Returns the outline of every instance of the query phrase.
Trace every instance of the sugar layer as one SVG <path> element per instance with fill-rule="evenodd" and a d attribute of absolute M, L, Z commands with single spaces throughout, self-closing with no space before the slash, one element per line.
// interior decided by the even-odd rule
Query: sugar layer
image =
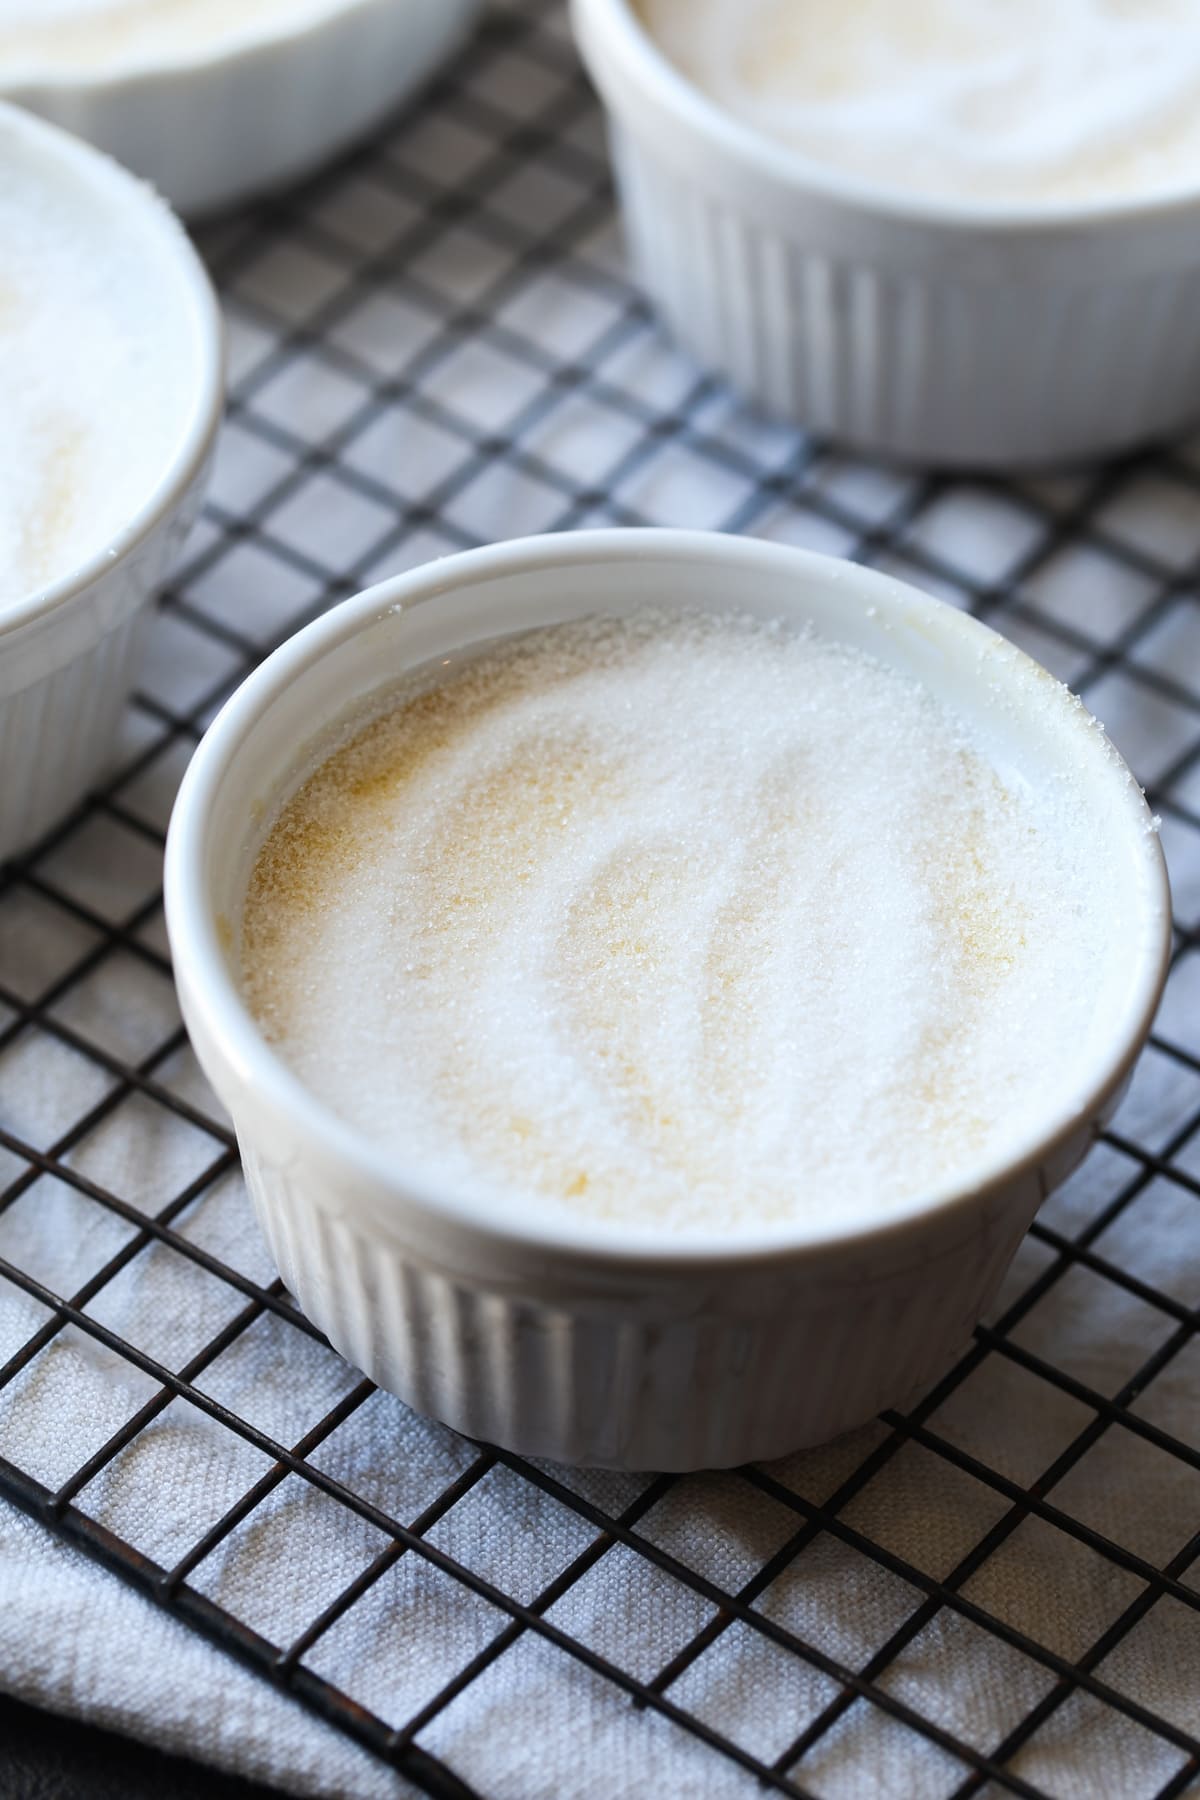
<path fill-rule="evenodd" d="M 168 350 L 182 334 L 162 315 L 156 277 L 139 268 L 138 253 L 91 191 L 46 168 L 0 123 L 0 395 L 0 605 L 31 595 L 101 552 L 149 498 L 163 472 L 181 409 L 178 387 L 186 395 L 190 366 L 172 363 Z"/>
<path fill-rule="evenodd" d="M 824 162 L 891 187 L 995 202 L 1072 200 L 1173 191 L 1200 186 L 1200 0 L 748 0 L 637 0 L 648 28 L 684 74 L 742 120 Z"/>
<path fill-rule="evenodd" d="M 881 1212 L 997 1150 L 1059 1095 L 1097 1009 L 1106 928 L 1078 873 L 1096 862 L 1068 795 L 1036 797 L 1004 782 L 959 724 L 917 684 L 847 648 L 743 616 L 663 613 L 546 628 L 397 692 L 389 709 L 335 750 L 274 822 L 253 872 L 241 931 L 244 990 L 267 1035 L 314 1093 L 426 1179 L 488 1196 L 503 1210 L 534 1200 L 645 1226 L 726 1229 L 876 1206 Z"/>
<path fill-rule="evenodd" d="M 208 55 L 270 30 L 298 28 L 309 18 L 330 10 L 334 0 L 0 0 L 0 82 L 8 83 L 46 73 L 115 72 L 127 66 L 155 62 L 171 63 Z"/>

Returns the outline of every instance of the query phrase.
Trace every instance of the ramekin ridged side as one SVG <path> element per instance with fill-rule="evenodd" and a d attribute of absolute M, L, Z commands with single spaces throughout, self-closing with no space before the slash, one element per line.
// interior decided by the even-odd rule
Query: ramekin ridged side
<path fill-rule="evenodd" d="M 579 1465 L 686 1470 L 763 1460 L 832 1438 L 929 1383 L 952 1363 L 994 1294 L 1043 1194 L 1042 1181 L 1031 1173 L 986 1228 L 947 1249 L 933 1232 L 912 1247 L 913 1265 L 876 1274 L 868 1265 L 778 1270 L 756 1281 L 630 1282 L 619 1306 L 608 1296 L 539 1294 L 530 1283 L 518 1294 L 481 1276 L 438 1267 L 332 1213 L 301 1164 L 284 1169 L 255 1153 L 253 1132 L 239 1128 L 255 1211 L 286 1286 L 348 1361 L 419 1411 L 466 1434 L 526 1454 Z"/>
<path fill-rule="evenodd" d="M 86 139 L 150 181 L 180 212 L 193 217 L 225 208 L 298 178 L 362 136 L 421 87 L 463 38 L 481 10 L 480 0 L 330 0 L 284 28 L 274 27 L 201 56 L 98 73 L 81 72 L 32 76 L 2 89 L 3 95 Z"/>
<path fill-rule="evenodd" d="M 901 460 L 985 467 L 1055 464 L 1108 453 L 1177 433 L 1200 418 L 1200 195 L 1176 203 L 1009 210 L 901 200 L 821 169 L 727 118 L 669 68 L 624 0 L 572 0 L 576 34 L 586 64 L 608 109 L 614 168 L 635 272 L 679 342 L 763 409 L 866 451 Z"/>
<path fill-rule="evenodd" d="M 197 515 L 207 483 L 223 400 L 223 347 L 220 311 L 203 266 L 180 226 L 159 199 L 115 163 L 54 127 L 0 103 L 0 128 L 22 153 L 55 161 L 69 180 L 80 182 L 95 208 L 115 208 L 170 286 L 186 348 L 178 425 L 158 481 L 139 507 L 85 563 L 38 592 L 0 604 L 0 862 L 22 853 L 56 825 L 110 770 L 117 745 L 122 710 L 135 686 L 144 616 Z M 137 263 L 130 262 L 129 279 L 138 280 Z M 11 168 L 8 179 L 19 181 L 19 168 Z"/>
<path fill-rule="evenodd" d="M 6 774 L 0 785 L 0 855 L 16 853 L 43 836 L 108 771 L 122 710 L 133 683 L 139 649 L 141 614 L 135 610 L 78 657 L 7 697 L 0 697 L 0 767 Z"/>
<path fill-rule="evenodd" d="M 1171 928 L 1163 860 L 1139 789 L 1102 737 L 1047 673 L 977 622 L 886 577 L 848 564 L 749 540 L 694 533 L 613 531 L 515 541 L 424 566 L 336 608 L 275 654 L 234 696 L 207 734 L 183 781 L 167 841 L 166 910 L 181 1006 L 196 1054 L 236 1127 L 253 1203 L 284 1281 L 344 1356 L 421 1411 L 517 1452 L 612 1467 L 686 1469 L 766 1458 L 837 1435 L 937 1377 L 967 1341 L 1041 1200 L 1084 1155 L 1127 1082 L 1162 990 Z M 264 1040 L 239 991 L 236 932 L 252 860 L 277 807 L 303 777 L 326 729 L 402 673 L 513 631 L 598 611 L 621 612 L 671 600 L 721 610 L 733 594 L 745 609 L 793 617 L 894 661 L 962 702 L 1025 771 L 1079 774 L 1081 800 L 1119 847 L 1107 868 L 1115 924 L 1111 966 L 1097 973 L 1119 998 L 1110 1035 L 1080 1048 L 1080 1064 L 1048 1119 L 1017 1121 L 1005 1154 L 936 1195 L 917 1197 L 888 1213 L 680 1235 L 443 1191 L 327 1111 Z"/>
<path fill-rule="evenodd" d="M 136 684 L 148 607 L 193 520 L 207 476 L 207 464 L 195 476 L 177 514 L 153 530 L 138 556 L 99 575 L 81 593 L 69 634 L 60 634 L 57 619 L 49 616 L 27 628 L 21 640 L 0 630 L 0 862 L 34 844 L 111 772 L 123 710 Z"/>

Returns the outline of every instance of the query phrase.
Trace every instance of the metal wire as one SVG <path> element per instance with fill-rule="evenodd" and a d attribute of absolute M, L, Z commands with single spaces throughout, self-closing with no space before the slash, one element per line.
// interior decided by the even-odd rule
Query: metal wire
<path fill-rule="evenodd" d="M 178 1026 L 135 1056 L 71 1021 L 69 1001 L 94 981 L 118 983 L 132 966 L 166 978 L 157 886 L 115 916 L 72 875 L 82 835 L 112 830 L 154 865 L 164 824 L 143 791 L 185 758 L 217 704 L 276 642 L 383 571 L 506 529 L 695 522 L 810 541 L 913 575 L 1029 645 L 1089 698 L 1114 695 L 1145 725 L 1144 753 L 1182 894 L 1173 984 L 1200 946 L 1200 623 L 1193 591 L 1200 562 L 1200 457 L 1172 450 L 1059 482 L 1007 484 L 900 475 L 846 461 L 818 443 L 747 418 L 720 388 L 669 349 L 611 251 L 611 197 L 596 113 L 553 0 L 509 0 L 411 118 L 298 193 L 259 206 L 201 235 L 233 325 L 234 371 L 223 477 L 162 612 L 171 656 L 135 701 L 135 740 L 117 777 L 28 858 L 0 873 L 0 935 L 19 904 L 47 905 L 76 932 L 77 951 L 32 995 L 0 960 L 0 1055 L 41 1033 L 96 1070 L 99 1086 L 47 1144 L 0 1124 L 0 1145 L 17 1171 L 0 1193 L 0 1219 L 47 1175 L 131 1232 L 73 1293 L 0 1256 L 0 1277 L 43 1307 L 45 1320 L 0 1368 L 0 1407 L 37 1405 L 17 1383 L 69 1326 L 147 1377 L 149 1398 L 57 1486 L 0 1459 L 0 1493 L 436 1797 L 477 1791 L 417 1740 L 524 1637 L 538 1638 L 773 1791 L 804 1797 L 814 1753 L 854 1708 L 871 1707 L 952 1759 L 954 1800 L 982 1791 L 1046 1795 L 1019 1767 L 1021 1752 L 1080 1695 L 1147 1733 L 1176 1759 L 1158 1794 L 1182 1794 L 1200 1774 L 1198 1728 L 1107 1676 L 1104 1661 L 1162 1603 L 1198 1613 L 1197 1534 L 1161 1565 L 1055 1499 L 1056 1488 L 1116 1427 L 1162 1455 L 1200 1497 L 1200 1443 L 1164 1426 L 1138 1403 L 1195 1341 L 1198 1294 L 1167 1290 L 1122 1252 L 1121 1226 L 1150 1191 L 1200 1198 L 1200 1044 L 1161 1026 L 1150 1053 L 1172 1072 L 1170 1116 L 1123 1115 L 1109 1138 L 1101 1199 L 1083 1219 L 1048 1212 L 1031 1230 L 1037 1263 L 954 1369 L 908 1412 L 892 1414 L 825 1498 L 805 1498 L 767 1467 L 731 1477 L 792 1515 L 790 1534 L 741 1586 L 718 1582 L 663 1546 L 646 1522 L 687 1481 L 647 1478 L 624 1506 L 608 1509 L 548 1469 L 483 1446 L 416 1516 L 407 1519 L 356 1492 L 313 1457 L 373 1394 L 361 1381 L 291 1444 L 206 1393 L 201 1377 L 259 1321 L 320 1339 L 277 1283 L 266 1286 L 187 1234 L 188 1210 L 237 1165 L 226 1123 L 169 1075 L 185 1040 Z M 398 1726 L 312 1668 L 311 1653 L 403 1558 L 417 1558 L 503 1615 L 495 1635 Z M 270 1640 L 195 1583 L 206 1561 L 291 1478 L 384 1535 L 384 1547 L 286 1642 Z M 230 1454 L 247 1444 L 267 1460 L 260 1478 L 170 1564 L 153 1560 L 88 1513 L 82 1492 L 179 1399 L 209 1420 Z M 1067 1656 L 988 1605 L 975 1579 L 1031 1520 L 1135 1579 L 1137 1591 L 1090 1644 Z M 965 1622 L 1046 1673 L 1042 1696 L 986 1751 L 924 1709 L 889 1680 L 909 1647 L 939 1618 Z M 595 1535 L 532 1597 L 511 1593 L 429 1535 L 499 1471 L 565 1509 Z M 775 1755 L 734 1739 L 678 1697 L 689 1673 L 733 1631 L 765 1642 L 825 1678 L 827 1696 Z M 622 1552 L 705 1602 L 706 1621 L 649 1677 L 570 1632 L 551 1613 L 602 1562 Z M 912 1591 L 912 1607 L 859 1667 L 760 1606 L 773 1585 L 831 1539 Z M 951 1567 L 934 1573 L 856 1523 L 855 1501 L 901 1456 L 918 1450 L 995 1498 L 993 1522 Z M 1018 1479 L 945 1431 L 941 1411 L 990 1360 L 1027 1371 L 1085 1421 L 1033 1478 Z M 105 1325 L 90 1305 L 157 1246 L 189 1261 L 241 1303 L 178 1370 Z M 1112 1393 L 1042 1350 L 1021 1330 L 1049 1294 L 1082 1272 L 1151 1311 L 1162 1332 Z M 175 1192 L 164 1170 L 151 1206 L 86 1175 L 74 1152 L 133 1099 L 186 1125 L 206 1147 L 201 1166 Z M 560 301 L 548 335 L 527 324 L 526 301 L 548 279 Z M 1056 584 L 1068 564 L 1109 596 L 1065 604 Z M 572 407 L 583 422 L 568 448 L 555 429 Z M 1200 1249 L 1200 1214 L 1191 1215 L 1186 1243 Z"/>

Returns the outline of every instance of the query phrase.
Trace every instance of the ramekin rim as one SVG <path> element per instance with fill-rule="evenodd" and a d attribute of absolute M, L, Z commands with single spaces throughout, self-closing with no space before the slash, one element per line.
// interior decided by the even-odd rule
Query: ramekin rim
<path fill-rule="evenodd" d="M 273 53 L 328 27 L 341 15 L 386 8 L 390 0 L 309 0 L 308 16 L 298 23 L 282 17 L 275 27 L 254 29 L 239 37 L 227 40 L 200 54 L 135 58 L 100 71 L 81 68 L 60 70 L 32 65 L 14 78 L 0 82 L 0 99 L 19 106 L 21 95 L 55 92 L 79 96 L 123 88 L 127 85 L 193 74 L 203 75 L 225 64 Z"/>
<path fill-rule="evenodd" d="M 630 0 L 569 0 L 577 19 L 587 17 L 590 29 L 609 30 L 627 66 L 641 74 L 644 88 L 669 106 L 675 117 L 749 168 L 860 212 L 899 223 L 963 234 L 1049 236 L 1076 228 L 1138 226 L 1200 212 L 1200 181 L 1185 191 L 1045 203 L 989 202 L 932 194 L 912 193 L 839 170 L 745 124 L 706 95 L 674 66 L 639 20 Z"/>
<path fill-rule="evenodd" d="M 129 519 L 97 551 L 53 581 L 11 601 L 0 602 L 0 646 L 6 637 L 37 623 L 82 596 L 133 553 L 182 505 L 213 445 L 224 411 L 224 327 L 221 309 L 207 271 L 182 222 L 157 192 L 110 156 L 11 102 L 0 98 L 0 124 L 9 122 L 66 164 L 83 181 L 111 191 L 114 208 L 140 214 L 139 230 L 157 240 L 163 256 L 174 263 L 190 305 L 189 334 L 196 346 L 197 366 L 184 422 L 158 480 Z"/>
<path fill-rule="evenodd" d="M 1146 933 L 1130 978 L 1128 1010 L 1071 1111 L 1000 1156 L 876 1218 L 796 1222 L 727 1234 L 653 1232 L 559 1212 L 538 1202 L 523 1218 L 498 1217 L 493 1203 L 431 1187 L 325 1106 L 266 1042 L 227 966 L 220 927 L 203 882 L 205 830 L 215 792 L 254 723 L 290 683 L 349 639 L 382 618 L 441 593 L 527 569 L 637 554 L 670 562 L 728 554 L 821 578 L 863 584 L 876 599 L 889 594 L 938 628 L 972 632 L 1004 648 L 1010 669 L 1027 667 L 1042 681 L 1052 680 L 1033 659 L 989 627 L 895 576 L 820 553 L 712 531 L 614 528 L 519 538 L 458 553 L 383 581 L 336 606 L 282 644 L 239 686 L 210 726 L 186 771 L 172 813 L 166 846 L 164 896 L 169 939 L 193 1006 L 245 1084 L 357 1173 L 427 1219 L 536 1251 L 583 1258 L 594 1266 L 700 1268 L 727 1265 L 745 1267 L 843 1246 L 893 1239 L 953 1210 L 984 1205 L 988 1196 L 1043 1164 L 1086 1123 L 1097 1118 L 1127 1077 L 1144 1044 L 1165 983 L 1172 939 L 1169 881 L 1162 851 L 1140 788 L 1084 708 L 1071 706 L 1086 754 L 1098 754 L 1101 743 L 1145 852 L 1144 912 L 1159 928 Z"/>

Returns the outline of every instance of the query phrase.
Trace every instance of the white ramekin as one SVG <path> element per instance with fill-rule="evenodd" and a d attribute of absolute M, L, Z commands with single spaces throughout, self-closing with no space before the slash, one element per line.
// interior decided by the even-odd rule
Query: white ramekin
<path fill-rule="evenodd" d="M 766 410 L 870 452 L 909 461 L 992 467 L 1059 463 L 1108 453 L 1178 432 L 1200 418 L 1200 192 L 1167 201 L 1132 200 L 1003 208 L 893 193 L 825 167 L 737 122 L 678 74 L 648 35 L 628 0 L 571 0 L 577 44 L 609 113 L 613 158 L 632 257 L 643 285 L 682 344 Z"/>
<path fill-rule="evenodd" d="M 41 837 L 108 772 L 123 707 L 135 683 L 141 618 L 199 510 L 224 397 L 221 317 L 208 277 L 179 223 L 156 196 L 116 164 L 64 132 L 0 103 L 0 150 L 9 184 L 18 182 L 23 160 L 83 195 L 95 215 L 111 221 L 113 240 L 125 246 L 129 282 L 155 283 L 164 300 L 155 327 L 178 358 L 178 421 L 158 482 L 137 511 L 89 560 L 50 585 L 15 602 L 0 602 L 0 863 Z"/>
<path fill-rule="evenodd" d="M 1044 1195 L 1079 1161 L 1124 1089 L 1161 992 L 1169 940 L 1169 898 L 1162 856 L 1140 791 L 1084 710 L 1038 666 L 982 625 L 898 582 L 850 564 L 750 540 L 691 533 L 609 531 L 520 540 L 431 564 L 338 606 L 272 656 L 230 701 L 201 744 L 181 788 L 166 847 L 166 911 L 182 1008 L 199 1059 L 235 1122 L 254 1204 L 284 1281 L 345 1357 L 421 1411 L 513 1450 L 581 1464 L 686 1469 L 771 1457 L 851 1428 L 938 1374 L 963 1347 Z M 333 1116 L 267 1046 L 241 998 L 235 968 L 237 928 L 251 864 L 274 811 L 320 757 L 320 732 L 406 670 L 512 631 L 595 612 L 625 612 L 666 600 L 801 619 L 918 675 L 994 738 L 998 755 L 1036 780 L 1070 768 L 1120 871 L 1106 890 L 1124 936 L 1114 968 L 1120 1022 L 1110 1040 L 1082 1047 L 1072 1100 L 1038 1130 L 1016 1129 L 1006 1156 L 882 1220 L 822 1220 L 737 1239 L 632 1234 L 605 1222 L 501 1216 L 456 1192 L 435 1191 Z"/>
<path fill-rule="evenodd" d="M 237 30 L 225 25 L 211 53 L 172 60 L 137 58 L 103 70 L 63 67 L 0 71 L 0 94 L 79 134 L 152 182 L 171 203 L 190 217 L 213 212 L 296 179 L 360 137 L 419 88 L 457 44 L 480 12 L 482 0 L 297 0 L 287 21 L 256 22 L 252 6 Z"/>

